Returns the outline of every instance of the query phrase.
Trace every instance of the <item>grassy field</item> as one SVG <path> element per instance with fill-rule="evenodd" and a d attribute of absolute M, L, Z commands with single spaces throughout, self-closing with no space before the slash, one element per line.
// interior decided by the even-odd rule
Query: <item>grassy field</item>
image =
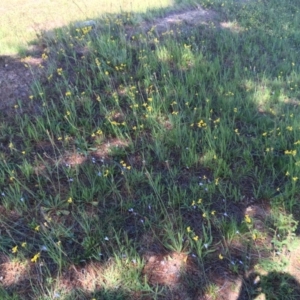
<path fill-rule="evenodd" d="M 55 30 L 50 36 L 46 31 L 39 44 L 43 45 L 42 79 L 35 81 L 27 102 L 19 102 L 13 115 L 0 112 L 0 203 L 1 299 L 264 299 L 300 299 L 299 201 L 300 159 L 299 69 L 300 17 L 300 3 L 292 0 L 242 1 L 199 0 L 179 4 L 194 11 L 198 4 L 211 12 L 212 20 L 198 24 L 182 23 L 172 25 L 168 30 L 159 30 L 154 26 L 140 25 L 142 17 L 150 19 L 151 15 L 126 12 L 104 15 L 96 20 L 96 28 L 70 26 Z M 74 21 L 88 15 L 76 15 Z M 156 14 L 165 15 L 161 8 Z"/>
<path fill-rule="evenodd" d="M 96 0 L 50 0 L 46 1 L 42 0 L 3 0 L 1 3 L 0 12 L 1 16 L 0 21 L 0 55 L 7 54 L 15 54 L 21 51 L 25 51 L 28 45 L 36 36 L 41 30 L 47 30 L 55 28 L 59 26 L 66 25 L 73 21 L 77 21 L 97 17 L 101 14 L 106 13 L 134 12 L 144 12 L 148 9 L 167 7 L 173 4 L 171 0 L 140 1 L 136 0 L 131 1 L 125 0 L 116 1 Z"/>

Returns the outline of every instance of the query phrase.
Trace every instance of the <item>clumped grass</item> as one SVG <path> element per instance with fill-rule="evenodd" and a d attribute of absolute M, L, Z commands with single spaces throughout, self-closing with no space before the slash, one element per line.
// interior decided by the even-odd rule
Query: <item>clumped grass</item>
<path fill-rule="evenodd" d="M 95 28 L 73 26 L 56 30 L 51 38 L 45 33 L 42 69 L 45 80 L 35 82 L 28 103 L 18 103 L 14 119 L 2 120 L 0 175 L 1 227 L 0 248 L 6 259 L 28 265 L 29 281 L 17 281 L 7 288 L 13 298 L 20 286 L 25 287 L 19 299 L 54 299 L 57 295 L 64 299 L 163 299 L 176 295 L 186 299 L 195 299 L 206 294 L 217 300 L 218 290 L 217 279 L 244 277 L 253 267 L 274 273 L 261 279 L 262 291 L 271 296 L 272 278 L 284 271 L 288 264 L 286 255 L 294 246 L 297 239 L 299 211 L 299 147 L 300 141 L 299 112 L 299 16 L 300 4 L 294 1 L 235 1 L 203 0 L 196 3 L 219 14 L 219 18 L 205 24 L 175 24 L 165 31 L 140 26 L 135 14 L 106 15 L 98 20 Z M 154 280 L 146 272 L 155 257 L 164 257 L 160 266 L 175 258 L 174 253 L 181 253 L 183 258 L 181 268 L 176 275 L 180 280 L 162 278 Z M 64 285 L 64 276 L 80 268 L 92 277 L 89 288 L 81 282 L 77 288 Z M 33 110 L 31 114 L 23 114 L 24 108 Z"/>

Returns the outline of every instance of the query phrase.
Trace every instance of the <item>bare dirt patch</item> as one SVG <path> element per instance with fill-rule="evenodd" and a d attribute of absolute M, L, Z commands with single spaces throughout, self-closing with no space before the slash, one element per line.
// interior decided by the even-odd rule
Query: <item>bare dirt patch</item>
<path fill-rule="evenodd" d="M 195 26 L 203 24 L 203 25 L 207 25 L 211 22 L 215 22 L 218 18 L 218 14 L 211 10 L 206 10 L 199 6 L 195 9 L 179 12 L 169 14 L 165 17 L 157 19 L 151 22 L 146 22 L 141 24 L 142 27 L 148 30 L 155 28 L 156 32 L 160 34 L 171 29 L 174 26 L 178 25 Z"/>
<path fill-rule="evenodd" d="M 0 56 L 0 112 L 5 112 L 7 116 L 14 111 L 17 107 L 19 101 L 25 104 L 29 101 L 30 89 L 35 79 L 39 78 L 40 71 L 38 66 L 41 62 L 41 59 L 37 58 L 31 58 L 23 60 L 19 57 Z"/>
<path fill-rule="evenodd" d="M 27 276 L 27 267 L 25 263 L 23 263 L 16 261 L 10 261 L 8 260 L 0 264 L 0 283 L 5 287 L 18 284 L 18 282 L 23 280 L 23 278 Z"/>
<path fill-rule="evenodd" d="M 86 291 L 92 292 L 101 286 L 103 279 L 103 269 L 104 267 L 100 264 L 92 263 L 94 264 L 88 264 L 84 267 L 81 268 L 77 266 L 71 266 L 63 275 L 59 283 L 61 288 L 70 292 L 76 288 L 80 288 Z"/>
<path fill-rule="evenodd" d="M 182 254 L 178 253 L 174 253 L 166 256 L 160 255 L 151 255 L 146 258 L 146 264 L 144 270 L 145 275 L 148 277 L 148 281 L 152 284 L 162 284 L 170 286 L 173 286 L 179 283 L 180 276 L 186 267 L 187 255 L 182 253 Z"/>

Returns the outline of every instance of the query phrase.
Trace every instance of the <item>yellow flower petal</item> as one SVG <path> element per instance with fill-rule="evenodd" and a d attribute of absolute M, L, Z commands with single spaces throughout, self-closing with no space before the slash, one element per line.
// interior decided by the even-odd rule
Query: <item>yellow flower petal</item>
<path fill-rule="evenodd" d="M 40 254 L 41 253 L 36 253 L 38 254 L 35 254 L 31 260 L 31 262 L 35 263 L 36 261 L 37 263 L 38 258 L 39 260 Z"/>

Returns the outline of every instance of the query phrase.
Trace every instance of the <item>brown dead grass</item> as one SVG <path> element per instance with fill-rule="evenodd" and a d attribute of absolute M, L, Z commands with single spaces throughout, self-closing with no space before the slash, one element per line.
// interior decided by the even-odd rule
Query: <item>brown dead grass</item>
<path fill-rule="evenodd" d="M 25 278 L 27 277 L 28 265 L 28 264 L 23 262 L 17 261 L 11 261 L 7 259 L 5 261 L 0 264 L 0 280 L 1 284 L 5 287 L 8 287 L 16 285 Z"/>

